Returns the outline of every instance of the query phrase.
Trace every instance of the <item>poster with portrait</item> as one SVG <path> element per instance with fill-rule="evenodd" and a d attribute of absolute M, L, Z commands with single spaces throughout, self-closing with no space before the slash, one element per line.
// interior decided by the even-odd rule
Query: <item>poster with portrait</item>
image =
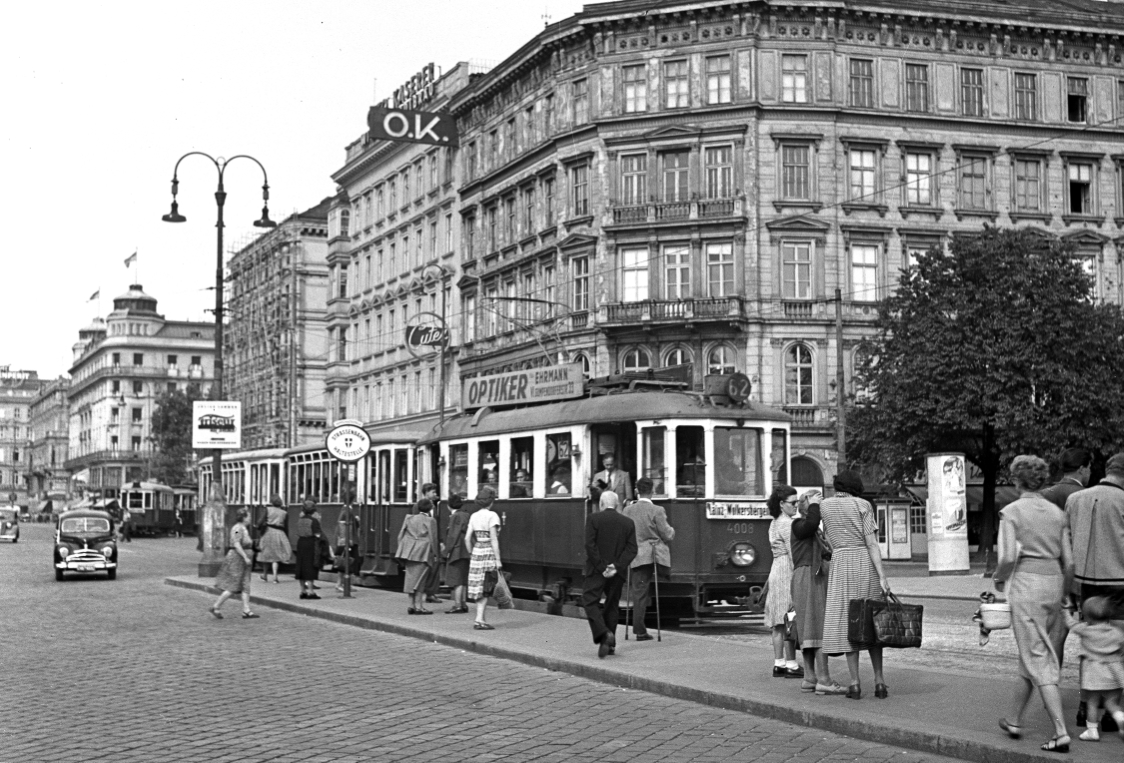
<path fill-rule="evenodd" d="M 928 505 L 930 524 L 930 533 L 935 536 L 952 537 L 967 536 L 967 504 L 965 468 L 965 459 L 963 454 L 954 453 L 928 454 L 927 461 L 928 485 L 929 490 Z"/>

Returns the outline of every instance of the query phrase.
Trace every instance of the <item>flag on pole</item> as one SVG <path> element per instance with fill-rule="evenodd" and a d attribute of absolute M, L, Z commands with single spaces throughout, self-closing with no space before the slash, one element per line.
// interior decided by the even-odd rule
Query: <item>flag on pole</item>
<path fill-rule="evenodd" d="M 88 301 L 92 301 L 100 297 L 100 289 L 96 291 L 89 297 Z"/>
<path fill-rule="evenodd" d="M 133 251 L 135 252 L 124 260 L 124 266 L 128 267 L 137 260 L 137 251 Z"/>

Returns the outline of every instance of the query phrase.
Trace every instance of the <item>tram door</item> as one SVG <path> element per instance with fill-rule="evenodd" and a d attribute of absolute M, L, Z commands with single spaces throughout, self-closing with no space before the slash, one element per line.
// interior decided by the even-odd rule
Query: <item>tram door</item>
<path fill-rule="evenodd" d="M 615 467 L 627 473 L 634 490 L 638 466 L 636 448 L 636 424 L 627 422 L 591 426 L 591 434 L 594 457 L 589 466 L 591 482 L 595 475 L 605 469 L 604 458 L 612 454 L 616 461 Z M 620 496 L 623 502 L 626 496 Z"/>

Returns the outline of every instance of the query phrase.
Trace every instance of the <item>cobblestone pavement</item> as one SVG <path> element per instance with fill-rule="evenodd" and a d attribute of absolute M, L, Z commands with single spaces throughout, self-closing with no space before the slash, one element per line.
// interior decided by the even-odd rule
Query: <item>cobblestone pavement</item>
<path fill-rule="evenodd" d="M 0 717 L 0 762 L 11 763 L 70 761 L 229 761 L 252 762 L 469 761 L 648 762 L 725 761 L 945 761 L 950 760 L 630 690 L 398 636 L 358 629 L 275 610 L 261 610 L 261 620 L 241 620 L 236 602 L 228 602 L 221 622 L 206 614 L 212 598 L 161 584 L 165 575 L 190 573 L 199 557 L 189 539 L 141 539 L 123 546 L 118 581 L 92 577 L 55 583 L 51 569 L 50 527 L 25 524 L 20 544 L 0 547 L 0 605 L 4 612 L 0 658 L 5 712 Z"/>

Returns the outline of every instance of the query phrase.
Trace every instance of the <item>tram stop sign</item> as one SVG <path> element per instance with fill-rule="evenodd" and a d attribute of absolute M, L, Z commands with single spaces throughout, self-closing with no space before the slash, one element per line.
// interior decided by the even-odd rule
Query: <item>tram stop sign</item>
<path fill-rule="evenodd" d="M 371 449 L 371 439 L 358 420 L 345 419 L 336 422 L 332 429 L 326 434 L 325 441 L 326 448 L 331 456 L 343 462 L 354 463 L 365 457 Z"/>

